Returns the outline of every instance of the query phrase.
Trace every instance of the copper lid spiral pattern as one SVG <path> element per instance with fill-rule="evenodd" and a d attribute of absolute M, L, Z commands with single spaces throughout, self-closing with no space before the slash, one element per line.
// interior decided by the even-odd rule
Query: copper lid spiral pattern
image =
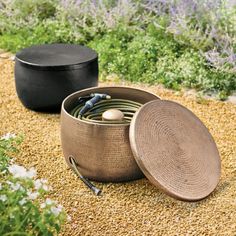
<path fill-rule="evenodd" d="M 220 157 L 215 143 L 211 135 L 208 130 L 204 125 L 191 111 L 177 103 L 169 101 L 160 100 L 156 100 L 145 104 L 134 116 L 130 128 L 130 139 L 131 147 L 138 165 L 149 180 L 155 185 L 171 196 L 181 200 L 193 201 L 202 199 L 209 195 L 215 189 L 220 177 Z"/>

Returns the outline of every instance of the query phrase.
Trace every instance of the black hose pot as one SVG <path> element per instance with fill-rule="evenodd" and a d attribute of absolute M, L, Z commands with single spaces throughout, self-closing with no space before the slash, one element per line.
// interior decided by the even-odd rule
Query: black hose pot
<path fill-rule="evenodd" d="M 76 91 L 87 88 L 97 86 L 98 82 L 98 56 L 95 51 L 87 47 L 78 45 L 66 44 L 50 44 L 46 45 L 40 45 L 34 46 L 24 49 L 16 54 L 15 61 L 15 76 L 16 90 L 19 98 L 25 107 L 33 110 L 50 112 L 59 111 L 63 100 L 70 94 Z"/>

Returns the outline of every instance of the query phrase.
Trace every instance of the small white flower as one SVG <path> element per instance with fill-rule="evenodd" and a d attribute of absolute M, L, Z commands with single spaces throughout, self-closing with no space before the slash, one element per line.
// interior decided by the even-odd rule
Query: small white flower
<path fill-rule="evenodd" d="M 67 221 L 70 222 L 71 222 L 72 219 L 71 216 L 68 215 L 67 217 Z"/>
<path fill-rule="evenodd" d="M 27 171 L 23 166 L 19 166 L 19 165 L 14 164 L 10 166 L 9 167 L 8 169 L 9 171 L 13 176 L 17 178 L 18 177 L 25 177 L 27 175 Z"/>
<path fill-rule="evenodd" d="M 36 171 L 32 166 L 27 173 L 27 177 L 32 179 L 32 178 L 36 176 Z"/>
<path fill-rule="evenodd" d="M 32 168 L 28 171 L 22 166 L 15 164 L 14 164 L 10 166 L 9 167 L 8 169 L 11 174 L 16 178 L 34 178 L 32 177 L 36 176 L 36 170 L 33 168 Z"/>
<path fill-rule="evenodd" d="M 4 202 L 7 200 L 7 196 L 5 195 L 0 195 L 0 200 Z"/>
<path fill-rule="evenodd" d="M 6 182 L 9 186 L 11 189 L 12 190 L 14 191 L 21 190 L 21 191 L 24 190 L 23 186 L 19 183 L 14 183 L 10 181 L 6 181 Z"/>
<path fill-rule="evenodd" d="M 54 203 L 55 202 L 50 199 L 48 197 L 45 202 L 47 204 L 45 205 L 50 205 Z"/>
<path fill-rule="evenodd" d="M 13 191 L 16 191 L 23 188 L 22 187 L 19 183 L 11 183 L 10 186 Z"/>
<path fill-rule="evenodd" d="M 45 191 L 49 191 L 50 188 L 46 185 L 44 184 L 42 187 L 43 190 Z"/>
<path fill-rule="evenodd" d="M 34 181 L 34 185 L 36 190 L 41 189 L 42 185 L 42 183 L 40 179 L 38 179 Z"/>
<path fill-rule="evenodd" d="M 13 133 L 8 133 L 4 135 L 0 138 L 3 140 L 8 140 L 12 138 L 15 138 L 17 136 Z"/>
<path fill-rule="evenodd" d="M 46 179 L 40 179 L 43 184 L 47 184 L 48 182 L 48 180 Z"/>
<path fill-rule="evenodd" d="M 62 210 L 63 208 L 60 204 L 58 207 L 52 206 L 51 208 L 51 212 L 56 216 L 58 216 Z"/>
<path fill-rule="evenodd" d="M 35 188 L 36 190 L 43 189 L 45 191 L 49 191 L 50 187 L 44 183 L 47 183 L 47 180 L 42 179 L 38 179 L 34 181 Z"/>
<path fill-rule="evenodd" d="M 38 192 L 34 192 L 28 191 L 27 194 L 29 199 L 31 200 L 35 200 L 39 195 L 39 193 Z"/>
<path fill-rule="evenodd" d="M 55 202 L 48 198 L 47 198 L 44 203 L 43 202 L 40 206 L 41 208 L 45 208 L 47 205 L 51 205 L 55 203 Z"/>
<path fill-rule="evenodd" d="M 23 205 L 28 201 L 24 198 L 20 200 L 19 203 L 21 205 Z"/>
<path fill-rule="evenodd" d="M 45 208 L 47 206 L 45 205 L 47 204 L 44 203 L 40 204 L 41 209 L 42 208 Z"/>

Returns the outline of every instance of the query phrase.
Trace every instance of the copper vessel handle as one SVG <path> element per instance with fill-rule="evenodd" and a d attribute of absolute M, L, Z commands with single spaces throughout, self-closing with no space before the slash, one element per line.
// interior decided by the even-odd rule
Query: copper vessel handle
<path fill-rule="evenodd" d="M 98 196 L 99 195 L 100 195 L 102 191 L 95 186 L 86 178 L 82 175 L 81 174 L 78 169 L 77 166 L 77 165 L 73 157 L 74 156 L 69 156 L 69 160 L 72 166 L 74 171 L 79 177 L 88 188 L 93 191 L 94 194 Z"/>

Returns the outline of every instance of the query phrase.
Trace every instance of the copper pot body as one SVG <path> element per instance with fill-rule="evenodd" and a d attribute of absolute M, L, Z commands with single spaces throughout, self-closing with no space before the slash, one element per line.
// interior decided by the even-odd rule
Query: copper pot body
<path fill-rule="evenodd" d="M 95 87 L 76 92 L 70 95 L 63 101 L 61 111 L 61 138 L 63 153 L 66 161 L 69 166 L 72 167 L 68 157 L 72 156 L 74 158 L 82 175 L 92 180 L 103 182 L 120 182 L 138 179 L 143 177 L 143 174 L 139 168 L 133 156 L 130 145 L 129 138 L 129 124 L 113 124 L 109 125 L 105 124 L 95 124 L 80 120 L 73 117 L 69 113 L 76 104 L 78 97 L 87 95 L 91 93 L 105 93 L 110 95 L 114 98 L 119 98 L 131 100 L 144 104 L 152 100 L 159 99 L 156 95 L 142 90 L 126 87 Z"/>

